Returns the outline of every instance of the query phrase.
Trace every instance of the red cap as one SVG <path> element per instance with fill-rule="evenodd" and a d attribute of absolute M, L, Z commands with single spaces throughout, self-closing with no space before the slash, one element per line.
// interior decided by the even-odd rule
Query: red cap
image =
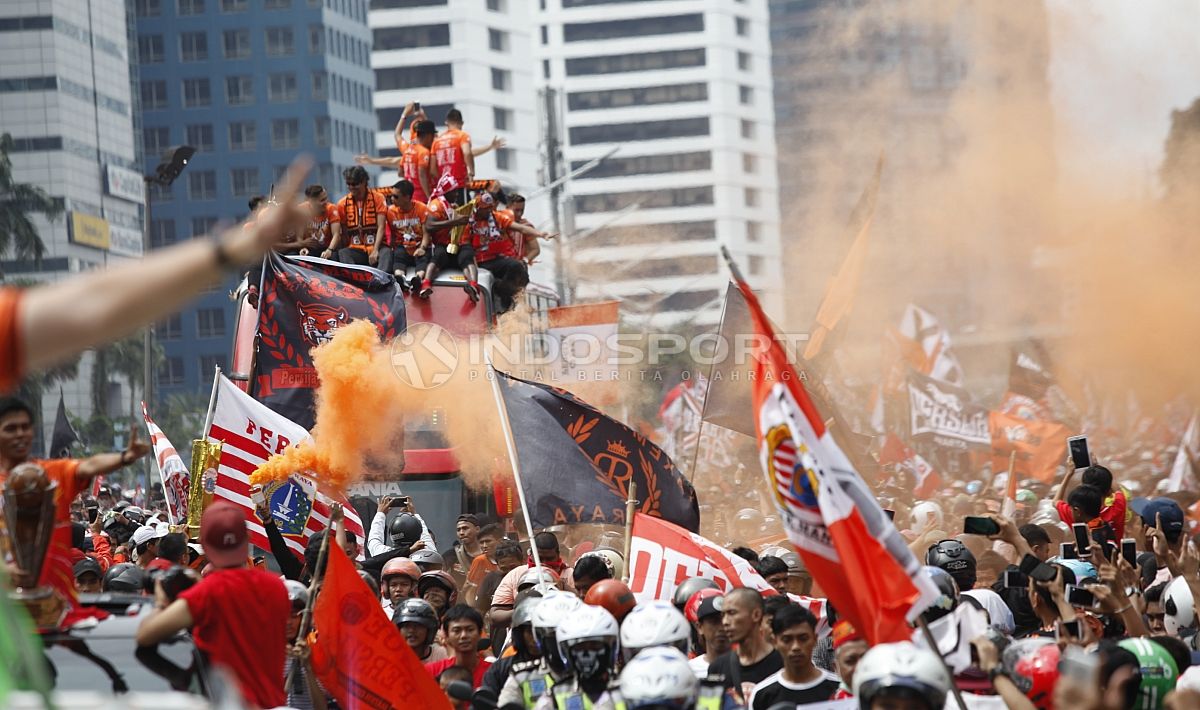
<path fill-rule="evenodd" d="M 241 508 L 229 503 L 222 502 L 211 505 L 202 513 L 200 539 L 206 557 L 218 568 L 238 567 L 246 562 L 248 554 L 248 536 L 245 518 Z"/>

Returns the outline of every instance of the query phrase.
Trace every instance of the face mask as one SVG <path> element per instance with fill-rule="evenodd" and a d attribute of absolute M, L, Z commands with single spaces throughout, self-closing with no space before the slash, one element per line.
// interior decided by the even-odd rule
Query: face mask
<path fill-rule="evenodd" d="M 592 678 L 607 670 L 605 661 L 606 649 L 590 649 L 572 648 L 570 653 L 573 670 L 580 678 Z"/>

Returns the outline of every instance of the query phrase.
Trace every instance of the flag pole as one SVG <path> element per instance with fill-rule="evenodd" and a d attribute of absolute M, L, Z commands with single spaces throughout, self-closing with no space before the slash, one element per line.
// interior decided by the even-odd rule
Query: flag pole
<path fill-rule="evenodd" d="M 206 440 L 213 423 L 214 416 L 221 370 L 219 366 L 215 366 L 213 382 L 207 411 L 201 438 Z"/>
<path fill-rule="evenodd" d="M 636 498 L 636 481 L 630 480 L 626 505 L 625 533 L 624 552 L 624 561 L 622 578 L 622 582 L 627 584 L 630 578 L 630 557 L 632 541 L 632 532 L 633 520 L 636 513 L 636 508 L 639 502 Z"/>
<path fill-rule="evenodd" d="M 297 636 L 297 641 L 304 640 L 307 635 L 311 621 L 312 611 L 326 567 L 325 563 L 327 558 L 330 539 L 333 535 L 333 528 L 331 524 L 325 531 L 318 554 L 317 561 L 308 590 L 308 600 L 302 615 L 299 630 Z M 286 678 L 284 686 L 285 690 L 290 689 L 295 679 L 297 667 L 303 662 L 300 658 L 294 658 Z"/>
<path fill-rule="evenodd" d="M 936 641 L 924 618 L 918 616 L 917 624 L 926 642 L 945 670 L 950 681 L 950 689 L 957 703 L 958 707 L 962 710 L 967 710 L 967 706 L 962 696 L 961 692 L 954 681 L 954 673 L 938 649 Z"/>
<path fill-rule="evenodd" d="M 526 524 L 530 543 L 530 553 L 537 568 L 541 567 L 540 557 L 538 553 L 529 511 L 526 501 L 523 484 L 520 477 L 519 465 L 506 406 L 499 388 L 498 373 L 491 361 L 490 353 L 485 349 L 485 356 L 488 372 L 492 380 L 493 392 L 500 417 L 501 426 L 522 510 L 523 517 Z"/>
<path fill-rule="evenodd" d="M 689 483 L 694 480 L 700 448 L 703 441 L 702 435 L 709 393 L 709 389 L 712 384 L 712 377 L 715 366 L 715 356 L 710 363 L 705 387 L 701 405 L 696 445 L 695 445 L 689 470 Z M 729 286 L 727 290 L 722 308 L 722 313 L 717 328 L 718 339 L 723 330 L 729 302 Z"/>

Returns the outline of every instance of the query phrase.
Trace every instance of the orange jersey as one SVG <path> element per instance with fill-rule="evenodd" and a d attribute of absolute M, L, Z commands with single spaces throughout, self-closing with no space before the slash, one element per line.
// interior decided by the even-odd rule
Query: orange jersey
<path fill-rule="evenodd" d="M 380 218 L 386 219 L 387 206 L 385 201 L 377 192 L 368 190 L 366 198 L 363 202 L 356 202 L 351 194 L 347 194 L 337 205 L 337 221 L 348 238 L 346 246 L 365 251 L 375 247 L 375 240 Z"/>
<path fill-rule="evenodd" d="M 501 255 L 507 251 L 503 246 L 504 242 L 512 243 L 507 236 L 507 230 L 514 220 L 513 215 L 509 212 L 502 210 L 493 210 L 491 214 L 480 218 L 474 215 L 466 226 L 467 234 L 466 238 L 475 250 L 477 262 L 484 262 Z"/>
<path fill-rule="evenodd" d="M 467 181 L 467 166 L 464 152 L 465 148 L 464 144 L 470 141 L 470 136 L 461 130 L 453 129 L 448 129 L 435 139 L 432 148 L 439 171 L 438 178 L 439 182 L 448 177 L 449 185 L 445 190 L 453 190 L 465 185 Z"/>
<path fill-rule="evenodd" d="M 424 236 L 424 222 L 430 212 L 424 203 L 414 200 L 409 210 L 402 210 L 396 205 L 389 206 L 387 212 L 388 223 L 391 230 L 391 246 L 402 246 L 408 254 L 413 254 L 420 245 Z"/>
<path fill-rule="evenodd" d="M 0 393 L 7 392 L 15 388 L 22 375 L 22 346 L 19 334 L 18 306 L 22 291 L 12 288 L 0 289 Z"/>
<path fill-rule="evenodd" d="M 402 150 L 402 176 L 414 186 L 413 199 L 419 202 L 428 202 L 428 196 L 424 190 L 419 176 L 427 169 L 431 155 L 430 150 L 417 143 L 411 143 Z"/>
<path fill-rule="evenodd" d="M 314 239 L 320 242 L 323 247 L 328 247 L 331 241 L 331 225 L 340 221 L 337 205 L 327 202 L 319 209 L 305 201 L 300 204 L 300 209 L 308 209 L 313 216 L 305 234 L 305 239 Z"/>
<path fill-rule="evenodd" d="M 432 200 L 427 203 L 427 218 L 439 221 L 445 221 L 450 219 L 455 216 L 453 207 L 446 201 L 444 197 L 439 197 Z M 451 227 L 430 232 L 432 243 L 436 245 L 445 245 L 450 243 L 451 231 Z"/>

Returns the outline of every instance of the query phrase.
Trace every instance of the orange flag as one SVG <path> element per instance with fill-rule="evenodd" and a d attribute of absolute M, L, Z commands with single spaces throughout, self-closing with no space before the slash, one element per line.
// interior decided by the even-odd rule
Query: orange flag
<path fill-rule="evenodd" d="M 329 545 L 327 568 L 323 584 L 313 609 L 313 622 L 316 632 L 312 647 L 312 666 L 322 684 L 346 710 L 365 708 L 374 710 L 417 707 L 426 710 L 452 710 L 449 701 L 381 608 L 379 601 L 360 577 L 353 564 L 338 545 Z"/>
<path fill-rule="evenodd" d="M 1057 467 L 1064 459 L 1066 451 L 1066 439 L 1072 433 L 1065 425 L 1055 422 L 1023 419 L 994 410 L 989 413 L 989 421 L 992 443 L 992 465 L 994 473 L 1007 469 L 1010 455 L 1015 450 L 1014 478 L 1033 477 L 1046 484 L 1053 480 Z"/>

